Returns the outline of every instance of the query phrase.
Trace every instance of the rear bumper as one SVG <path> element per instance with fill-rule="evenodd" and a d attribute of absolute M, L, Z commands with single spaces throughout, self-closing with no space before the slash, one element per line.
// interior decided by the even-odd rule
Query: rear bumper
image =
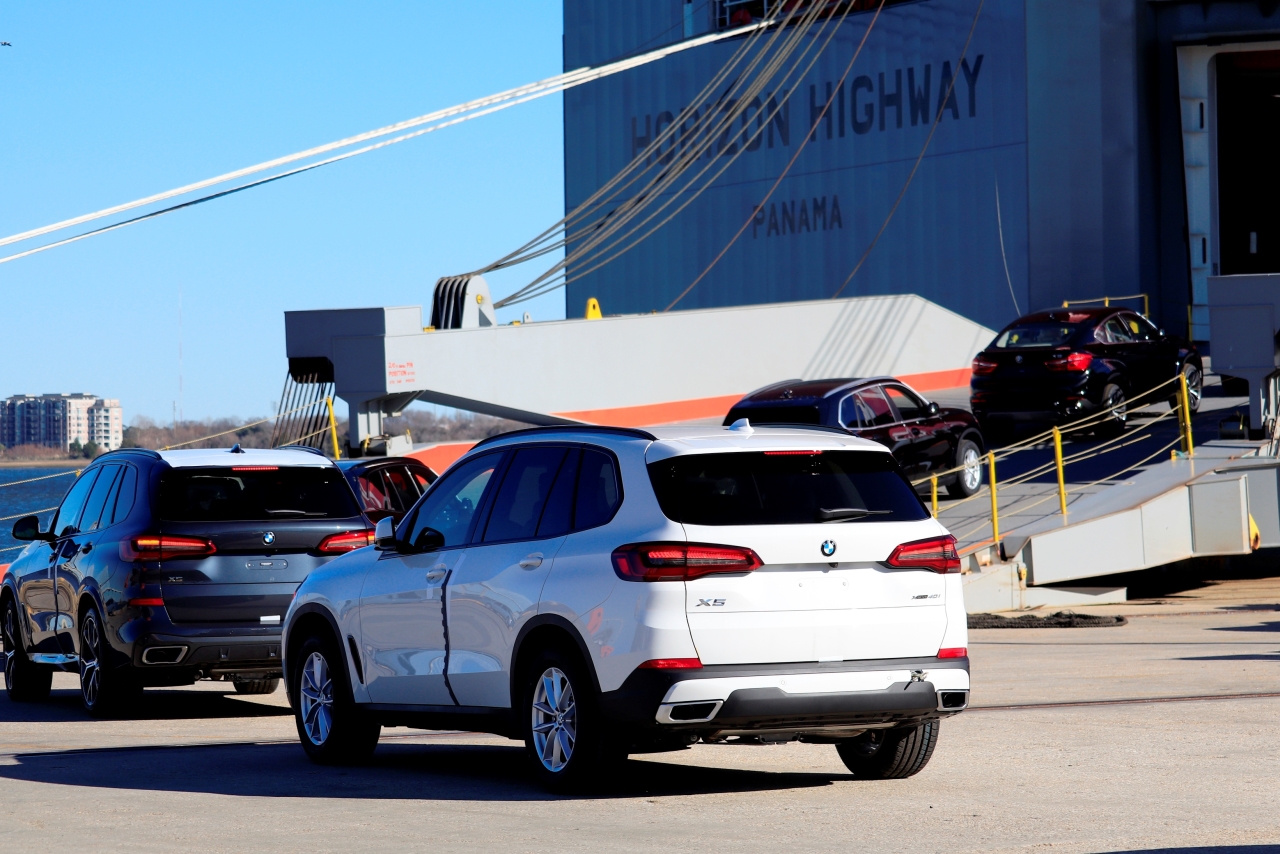
<path fill-rule="evenodd" d="M 184 632 L 171 630 L 146 634 L 138 638 L 133 647 L 133 665 L 141 671 L 156 673 L 158 679 L 163 671 L 179 671 L 206 676 L 245 674 L 279 675 L 281 671 L 281 633 L 279 627 L 268 627 L 261 629 L 255 627 L 231 634 L 224 628 L 218 633 L 207 630 Z"/>
<path fill-rule="evenodd" d="M 968 659 L 919 658 L 825 664 L 738 666 L 715 666 L 689 671 L 635 671 L 619 690 L 602 695 L 602 710 L 618 724 L 651 732 L 702 736 L 780 732 L 821 736 L 842 731 L 908 724 L 953 715 L 968 706 L 969 682 Z"/>

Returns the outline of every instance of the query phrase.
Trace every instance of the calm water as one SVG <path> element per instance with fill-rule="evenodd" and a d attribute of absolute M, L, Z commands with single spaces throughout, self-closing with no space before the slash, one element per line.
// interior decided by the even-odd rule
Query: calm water
<path fill-rule="evenodd" d="M 15 467 L 11 468 L 0 468 L 0 517 L 14 516 L 57 506 L 76 479 L 71 468 L 65 469 L 45 467 Z M 0 563 L 9 563 L 18 553 L 18 549 L 10 547 L 23 545 L 14 540 L 10 534 L 14 519 L 2 519 L 0 525 Z M 8 484 L 49 475 L 61 475 L 43 480 L 12 486 Z M 52 515 L 52 510 L 39 514 L 43 526 L 47 526 Z"/>

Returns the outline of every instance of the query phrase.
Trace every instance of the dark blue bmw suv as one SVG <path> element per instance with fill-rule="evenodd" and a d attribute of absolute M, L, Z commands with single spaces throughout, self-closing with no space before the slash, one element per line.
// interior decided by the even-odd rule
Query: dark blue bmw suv
<path fill-rule="evenodd" d="M 339 555 L 372 543 L 372 533 L 341 471 L 329 459 L 308 449 L 247 450 L 233 449 L 171 451 L 121 450 L 99 457 L 80 475 L 61 503 L 49 530 L 43 532 L 35 515 L 14 524 L 13 537 L 31 542 L 9 568 L 0 587 L 0 626 L 3 630 L 6 692 L 12 700 L 37 700 L 48 695 L 54 670 L 79 672 L 83 705 L 92 715 L 106 714 L 137 698 L 143 687 L 191 684 L 198 679 L 229 679 L 240 693 L 271 693 L 279 685 L 281 620 L 297 587 L 312 570 Z"/>

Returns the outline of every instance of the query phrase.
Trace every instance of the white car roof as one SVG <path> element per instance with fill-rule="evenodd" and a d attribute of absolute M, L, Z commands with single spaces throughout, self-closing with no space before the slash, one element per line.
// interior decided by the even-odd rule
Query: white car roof
<path fill-rule="evenodd" d="M 242 452 L 232 453 L 230 449 L 171 450 L 158 452 L 161 458 L 175 468 L 194 467 L 223 467 L 251 465 L 257 466 L 302 467 L 325 467 L 334 466 L 333 462 L 325 456 L 301 449 L 281 448 L 277 449 L 242 449 Z"/>
<path fill-rule="evenodd" d="M 753 452 L 778 450 L 850 450 L 889 453 L 888 449 L 879 443 L 845 434 L 837 431 L 785 426 L 762 426 L 745 429 L 717 426 L 701 427 L 667 427 L 649 428 L 648 432 L 655 436 L 656 440 L 648 449 L 646 457 L 650 462 L 680 455 L 706 453 L 721 453 L 739 451 Z"/>

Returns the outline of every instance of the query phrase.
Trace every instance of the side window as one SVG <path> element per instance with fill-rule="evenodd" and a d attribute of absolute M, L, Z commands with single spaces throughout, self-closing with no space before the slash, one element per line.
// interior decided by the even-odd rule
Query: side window
<path fill-rule="evenodd" d="M 545 507 L 537 532 L 538 538 L 553 537 L 568 533 L 572 528 L 572 518 L 581 450 L 577 448 L 571 448 L 560 468 Z"/>
<path fill-rule="evenodd" d="M 871 427 L 891 424 L 896 420 L 893 411 L 878 386 L 857 393 L 859 411 L 861 415 L 863 427 Z"/>
<path fill-rule="evenodd" d="M 874 419 L 870 412 L 857 394 L 849 394 L 840 402 L 839 417 L 840 424 L 847 429 L 856 429 L 866 426 L 870 426 Z"/>
<path fill-rule="evenodd" d="M 431 528 L 443 534 L 446 548 L 464 545 L 474 517 L 496 468 L 503 458 L 502 451 L 480 456 L 469 460 L 437 482 L 422 502 L 412 524 L 408 542 L 415 543 L 424 529 Z"/>
<path fill-rule="evenodd" d="M 55 518 L 53 530 L 57 532 L 59 536 L 67 536 L 77 532 L 79 519 L 87 499 L 101 468 L 96 468 L 82 474 L 77 479 L 60 506 Z"/>
<path fill-rule="evenodd" d="M 1157 339 L 1157 330 L 1146 320 L 1133 313 L 1126 313 L 1121 315 L 1121 320 L 1127 328 L 1135 341 L 1153 341 Z"/>
<path fill-rule="evenodd" d="M 364 472 L 356 477 L 359 486 L 361 502 L 367 512 L 373 511 L 394 510 L 383 484 L 381 474 L 378 470 Z"/>
<path fill-rule="evenodd" d="M 905 390 L 894 386 L 885 386 L 884 389 L 903 421 L 910 421 L 925 417 L 927 413 L 922 403 L 916 398 Z"/>
<path fill-rule="evenodd" d="M 493 509 L 487 523 L 483 540 L 487 542 L 533 539 L 557 473 L 567 453 L 565 446 L 523 448 L 517 451 L 493 503 Z"/>
<path fill-rule="evenodd" d="M 137 471 L 131 466 L 125 464 L 122 468 L 122 474 L 119 479 L 120 485 L 116 491 L 111 524 L 116 524 L 126 519 L 134 506 L 137 480 Z"/>
<path fill-rule="evenodd" d="M 586 448 L 583 453 L 580 468 L 575 506 L 574 528 L 578 530 L 594 527 L 604 524 L 612 518 L 621 502 L 621 487 L 614 461 L 607 453 Z"/>
<path fill-rule="evenodd" d="M 1112 317 L 1107 320 L 1101 331 L 1100 339 L 1103 343 L 1120 344 L 1132 342 L 1133 337 L 1119 317 Z"/>
<path fill-rule="evenodd" d="M 392 495 L 399 503 L 401 512 L 409 510 L 417 500 L 420 494 L 406 468 L 399 466 L 383 469 L 383 478 L 388 494 Z"/>
<path fill-rule="evenodd" d="M 116 479 L 119 473 L 119 466 L 111 465 L 104 465 L 98 477 L 86 503 L 79 526 L 81 530 L 86 532 L 96 530 L 101 526 L 101 521 L 104 510 L 108 505 L 108 498 L 112 495 Z"/>

